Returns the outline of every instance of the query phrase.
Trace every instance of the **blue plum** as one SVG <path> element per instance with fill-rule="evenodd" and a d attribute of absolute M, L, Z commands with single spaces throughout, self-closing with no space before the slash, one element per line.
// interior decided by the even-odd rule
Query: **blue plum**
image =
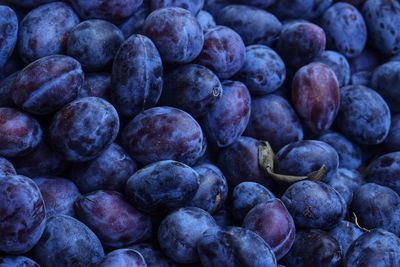
<path fill-rule="evenodd" d="M 196 62 L 210 69 L 221 79 L 228 79 L 238 72 L 244 64 L 246 55 L 245 46 L 240 35 L 233 30 L 225 26 L 218 26 L 208 30 L 204 35 L 204 45 L 199 56 L 198 57 Z"/>
<path fill-rule="evenodd" d="M 118 27 L 111 23 L 103 20 L 94 19 L 84 21 L 74 27 L 70 32 L 68 36 L 67 47 L 67 54 L 72 57 L 73 57 L 79 61 L 84 69 L 90 71 L 94 71 L 102 69 L 110 64 L 114 58 L 120 46 L 124 40 L 123 34 Z"/>
<path fill-rule="evenodd" d="M 134 13 L 142 3 L 144 0 L 110 0 L 106 1 L 88 0 L 69 0 L 76 11 L 82 18 L 87 19 L 95 18 L 100 19 L 110 20 L 112 21 L 124 19 Z"/>
<path fill-rule="evenodd" d="M 195 117 L 206 115 L 216 105 L 223 95 L 223 89 L 220 81 L 216 75 L 212 71 L 201 65 L 193 64 L 189 64 L 177 68 L 170 72 L 165 76 L 163 89 L 159 104 L 167 106 L 173 106 L 186 111 L 190 114 Z"/>
<path fill-rule="evenodd" d="M 97 237 L 86 225 L 75 219 L 69 216 L 63 215 L 57 215 L 49 218 L 47 220 L 45 229 L 41 238 L 34 248 L 33 251 L 36 261 L 43 267 L 50 267 L 57 266 L 61 267 L 78 266 L 95 266 L 102 260 L 104 253 L 101 243 Z"/>
<path fill-rule="evenodd" d="M 216 23 L 213 16 L 211 14 L 204 10 L 200 10 L 196 17 L 197 20 L 201 27 L 204 33 L 205 32 L 214 27 L 216 27 Z"/>
<path fill-rule="evenodd" d="M 167 7 L 178 7 L 186 9 L 192 13 L 193 15 L 197 15 L 201 9 L 202 9 L 204 4 L 204 0 L 152 0 L 148 1 L 150 2 L 152 10 L 154 10 Z"/>
<path fill-rule="evenodd" d="M 137 164 L 127 154 L 122 147 L 117 144 L 113 143 L 103 152 L 97 157 L 89 161 L 73 164 L 70 169 L 70 177 L 77 185 L 81 192 L 88 193 L 97 190 L 110 190 L 123 191 L 127 180 L 137 169 Z"/>
<path fill-rule="evenodd" d="M 65 51 L 69 32 L 79 23 L 79 19 L 75 12 L 68 4 L 61 2 L 54 2 L 52 3 L 44 4 L 30 11 L 20 23 L 20 29 L 18 35 L 18 48 L 20 56 L 25 63 L 28 63 L 40 58 L 51 55 L 61 54 Z"/>
<path fill-rule="evenodd" d="M 314 19 L 320 16 L 325 10 L 331 6 L 333 0 L 278 0 L 269 9 L 281 19 Z"/>
<path fill-rule="evenodd" d="M 6 2 L 9 2 L 11 4 L 16 5 L 20 7 L 28 8 L 32 8 L 42 4 L 50 2 L 54 2 L 56 0 L 9 0 Z"/>
<path fill-rule="evenodd" d="M 200 208 L 212 214 L 219 210 L 225 202 L 227 198 L 228 194 L 228 185 L 226 179 L 222 173 L 216 165 L 204 163 L 196 166 L 195 165 L 194 170 L 199 174 L 200 180 L 200 184 L 198 189 L 196 193 L 190 202 L 188 206 L 192 206 Z"/>
<path fill-rule="evenodd" d="M 204 0 L 204 10 L 205 10 L 211 14 L 212 14 L 212 16 L 216 17 L 219 11 L 219 10 L 228 5 L 232 2 L 228 0 Z"/>
<path fill-rule="evenodd" d="M 157 107 L 146 110 L 138 115 L 126 125 L 122 132 L 122 142 L 123 146 L 132 157 L 140 163 L 147 164 L 163 160 L 175 160 L 190 165 L 194 164 L 204 153 L 204 138 L 202 130 L 199 124 L 187 113 L 181 110 L 170 107 Z"/>
<path fill-rule="evenodd" d="M 206 212 L 200 208 L 190 207 L 188 208 L 183 208 L 176 210 L 163 219 L 158 230 L 158 239 L 161 249 L 165 254 L 176 262 L 181 263 L 195 263 L 199 261 L 199 257 L 196 246 L 205 231 L 216 226 L 214 219 Z"/>
<path fill-rule="evenodd" d="M 293 78 L 291 96 L 294 107 L 300 117 L 313 133 L 320 133 L 330 128 L 337 115 L 340 104 L 340 95 L 339 84 L 335 74 L 328 66 L 322 63 L 314 62 L 302 67 L 298 70 Z"/>
<path fill-rule="evenodd" d="M 40 267 L 36 262 L 31 259 L 24 256 L 3 256 L 5 257 L 0 256 L 0 267 Z"/>
<path fill-rule="evenodd" d="M 269 7 L 276 2 L 278 1 L 276 0 L 236 0 L 237 3 L 239 3 L 247 5 L 254 6 L 262 8 L 267 8 Z"/>
<path fill-rule="evenodd" d="M 176 267 L 176 266 L 173 262 L 173 261 L 168 258 L 153 244 L 141 243 L 142 244 L 137 244 L 129 247 L 137 251 L 142 255 L 145 260 L 147 267 Z"/>
<path fill-rule="evenodd" d="M 331 69 L 335 74 L 339 84 L 339 88 L 349 84 L 351 76 L 351 72 L 350 65 L 348 61 L 345 56 L 335 51 L 328 50 L 323 52 L 313 60 L 316 62 L 319 62 L 325 64 L 331 68 Z"/>
<path fill-rule="evenodd" d="M 79 88 L 83 85 L 84 75 L 80 63 L 72 57 L 60 55 L 53 55 L 38 59 L 27 66 L 17 75 L 12 87 L 12 98 L 15 104 L 28 112 L 38 115 L 50 114 L 55 112 L 76 98 Z"/>
<path fill-rule="evenodd" d="M 99 97 L 104 99 L 108 101 L 110 101 L 111 88 L 112 87 L 111 80 L 111 75 L 106 73 L 90 73 L 85 75 L 85 79 L 81 87 L 79 88 L 77 98 L 90 97 L 90 96 Z"/>
<path fill-rule="evenodd" d="M 329 234 L 335 238 L 338 242 L 342 251 L 342 254 L 345 255 L 349 248 L 356 239 L 361 236 L 364 232 L 359 227 L 352 223 L 347 221 L 341 221 L 337 226 L 329 231 Z"/>
<path fill-rule="evenodd" d="M 362 12 L 369 31 L 369 38 L 375 49 L 385 54 L 396 54 L 400 52 L 400 30 L 398 26 L 400 22 L 400 2 L 393 0 L 367 0 L 363 6 Z"/>
<path fill-rule="evenodd" d="M 298 176 L 305 176 L 312 172 L 319 170 L 324 165 L 326 168 L 326 173 L 323 178 L 324 181 L 329 181 L 335 178 L 339 163 L 339 158 L 337 153 L 334 148 L 325 142 L 314 140 L 304 140 L 291 143 L 280 149 L 276 155 L 274 161 L 276 173 Z"/>
<path fill-rule="evenodd" d="M 210 143 L 217 147 L 225 147 L 230 145 L 236 141 L 242 134 L 245 130 L 249 121 L 251 110 L 251 97 L 247 88 L 243 83 L 235 81 L 228 81 L 230 80 L 222 82 L 223 93 L 221 98 L 211 110 L 207 113 L 202 121 L 202 125 Z"/>
<path fill-rule="evenodd" d="M 326 42 L 326 37 L 322 28 L 315 24 L 304 21 L 295 21 L 284 24 L 280 35 L 276 45 L 276 50 L 283 59 L 288 67 L 299 67 L 309 63 L 316 57 L 320 55 L 325 50 Z"/>
<path fill-rule="evenodd" d="M 150 13 L 150 3 L 147 1 L 143 1 L 143 2 L 140 6 L 132 15 L 127 18 L 121 23 L 120 22 L 119 27 L 123 34 L 126 40 L 127 39 L 132 35 L 135 34 L 138 34 L 142 32 L 143 25 L 146 18 Z"/>
<path fill-rule="evenodd" d="M 395 152 L 387 153 L 375 159 L 370 165 L 368 169 L 366 178 L 368 182 L 374 183 L 389 187 L 395 191 L 400 195 L 400 150 Z"/>
<path fill-rule="evenodd" d="M 353 199 L 351 205 L 352 212 L 356 214 L 359 224 L 363 227 L 370 229 L 380 228 L 391 232 L 397 235 L 400 235 L 400 196 L 393 190 L 387 187 L 372 183 L 366 183 L 354 191 Z"/>
<path fill-rule="evenodd" d="M 75 213 L 74 208 L 74 203 L 81 195 L 81 194 L 75 184 L 71 181 L 67 179 L 56 177 L 37 177 L 33 179 L 38 187 L 42 196 L 46 209 L 46 217 L 48 218 L 54 215 L 66 215 L 74 217 Z"/>
<path fill-rule="evenodd" d="M 372 74 L 372 72 L 368 71 L 359 71 L 361 72 L 354 73 L 351 77 L 351 84 L 354 85 L 360 85 L 369 86 L 371 80 Z"/>
<path fill-rule="evenodd" d="M 260 44 L 271 46 L 276 40 L 278 38 L 282 28 L 281 22 L 272 14 L 262 9 L 245 5 L 229 5 L 220 10 L 216 19 L 217 24 L 226 26 L 237 32 L 242 38 L 245 45 Z"/>
<path fill-rule="evenodd" d="M 0 155 L 9 157 L 20 156 L 28 153 L 34 150 L 42 140 L 43 134 L 40 124 L 36 119 L 25 113 L 13 108 L 0 108 Z"/>
<path fill-rule="evenodd" d="M 273 198 L 256 206 L 248 212 L 243 222 L 243 227 L 248 229 L 256 233 L 266 241 L 266 242 L 271 248 L 278 260 L 282 259 L 288 252 L 292 246 L 295 240 L 296 230 L 294 221 L 282 201 L 276 198 Z"/>
<path fill-rule="evenodd" d="M 252 231 L 238 227 L 212 227 L 203 233 L 202 237 L 198 240 L 197 248 L 201 262 L 203 267 L 217 267 L 221 266 L 242 267 L 277 267 L 276 259 L 272 251 L 265 241 Z"/>
<path fill-rule="evenodd" d="M 356 7 L 347 3 L 336 3 L 325 11 L 321 18 L 321 26 L 325 31 L 327 39 L 327 46 L 338 51 L 348 58 L 353 58 L 358 56 L 364 50 L 367 39 L 367 28 L 363 17 Z"/>
<path fill-rule="evenodd" d="M 378 92 L 384 99 L 393 113 L 400 113 L 400 93 L 398 89 L 400 85 L 400 61 L 391 61 L 377 67 L 372 74 L 370 82 L 370 86 Z"/>
<path fill-rule="evenodd" d="M 315 181 L 306 180 L 295 183 L 286 190 L 281 199 L 292 216 L 297 227 L 310 229 L 311 228 L 325 229 L 328 230 L 333 228 L 344 218 L 346 210 L 346 204 L 340 194 L 330 186 L 324 183 Z"/>
<path fill-rule="evenodd" d="M 359 237 L 349 248 L 344 259 L 343 266 L 348 267 L 360 267 L 393 266 L 400 266 L 400 239 L 396 235 L 381 229 L 377 229 L 366 233 Z"/>
<path fill-rule="evenodd" d="M 266 202 L 271 199 L 275 198 L 274 194 L 262 185 L 254 182 L 243 182 L 234 187 L 232 194 L 232 213 L 235 219 L 239 223 L 241 223 L 249 211 L 259 204 Z"/>
<path fill-rule="evenodd" d="M 383 142 L 388 134 L 389 133 L 391 118 L 389 107 L 382 97 L 375 91 L 367 87 L 359 85 L 352 85 L 340 89 L 341 101 L 338 116 L 337 114 L 336 124 L 342 133 L 358 143 L 368 145 L 375 145 Z"/>
<path fill-rule="evenodd" d="M 376 51 L 372 49 L 366 47 L 360 55 L 354 58 L 349 59 L 348 58 L 352 74 L 362 71 L 372 71 L 380 64 L 382 59 L 380 54 Z"/>
<path fill-rule="evenodd" d="M 53 118 L 49 129 L 50 143 L 54 150 L 60 154 L 64 159 L 77 162 L 90 160 L 100 155 L 104 150 L 108 148 L 116 138 L 119 128 L 119 121 L 118 114 L 112 105 L 103 99 L 95 97 L 85 97 L 71 102 L 58 111 Z"/>
<path fill-rule="evenodd" d="M 5 158 L 4 157 L 0 157 L 0 176 L 10 176 L 15 175 L 17 174 L 15 168 L 12 163 Z"/>
<path fill-rule="evenodd" d="M 301 123 L 294 110 L 286 99 L 277 95 L 272 94 L 261 97 L 253 97 L 252 102 L 250 119 L 246 129 L 244 135 L 252 137 L 261 140 L 267 140 L 275 151 L 277 151 L 287 144 L 302 140 L 304 135 Z"/>
<path fill-rule="evenodd" d="M 22 254 L 30 250 L 39 240 L 45 228 L 46 220 L 46 213 L 45 204 L 39 189 L 33 181 L 25 176 L 14 175 L 12 176 L 0 176 L 0 251 L 13 254 Z"/>
<path fill-rule="evenodd" d="M 2 68 L 6 63 L 8 59 L 11 55 L 17 42 L 18 26 L 18 19 L 16 14 L 14 10 L 7 6 L 0 5 L 0 34 L 1 38 L 0 47 L 0 68 Z"/>
<path fill-rule="evenodd" d="M 77 218 L 84 223 L 98 236 L 104 247 L 113 249 L 125 247 L 145 240 L 151 236 L 152 226 L 152 222 L 150 217 L 140 212 L 130 204 L 126 198 L 121 193 L 114 191 L 95 191 L 79 197 L 75 203 L 75 210 Z"/>
<path fill-rule="evenodd" d="M 335 131 L 328 131 L 319 136 L 318 140 L 322 141 L 330 145 L 335 149 L 338 154 L 339 158 L 339 167 L 343 168 L 352 169 L 356 169 L 360 167 L 362 163 L 362 152 L 360 147 L 356 144 L 355 144 L 340 133 Z"/>
<path fill-rule="evenodd" d="M 129 178 L 126 184 L 125 192 L 129 199 L 141 210 L 147 213 L 154 214 L 164 214 L 178 208 L 186 206 L 190 200 L 194 197 L 200 185 L 200 178 L 198 173 L 190 167 L 182 163 L 171 160 L 164 160 L 146 166 L 135 173 Z"/>
<path fill-rule="evenodd" d="M 309 267 L 313 266 L 336 267 L 341 266 L 343 255 L 339 243 L 331 236 L 327 232 L 317 229 L 313 229 L 307 230 L 298 231 L 295 241 L 291 249 L 281 262 L 289 267 Z"/>
<path fill-rule="evenodd" d="M 235 225 L 234 220 L 234 219 L 230 210 L 226 209 L 221 209 L 214 214 L 213 213 L 213 217 L 216 222 L 218 226 L 224 227 L 227 226 L 231 226 Z"/>
<path fill-rule="evenodd" d="M 145 109 L 152 107 L 156 104 L 161 94 L 163 83 L 163 67 L 159 52 L 151 40 L 143 35 L 132 35 L 120 47 L 114 59 L 112 74 L 112 81 L 113 87 L 111 91 L 112 100 L 117 110 L 122 116 L 131 118 Z"/>
<path fill-rule="evenodd" d="M 268 47 L 263 45 L 252 45 L 246 47 L 246 59 L 244 65 L 236 75 L 235 78 L 244 83 L 248 88 L 251 94 L 256 95 L 265 95 L 273 92 L 283 85 L 286 77 L 286 71 L 284 62 L 276 52 Z"/>
<path fill-rule="evenodd" d="M 385 149 L 390 152 L 400 151 L 400 114 L 392 116 L 391 120 L 391 124 L 388 136 L 385 140 L 384 145 Z"/>
<path fill-rule="evenodd" d="M 101 267 L 136 267 L 148 267 L 143 256 L 137 251 L 132 249 L 120 249 L 112 251 L 103 258 L 103 260 L 96 266 Z"/>
<path fill-rule="evenodd" d="M 188 11 L 182 8 L 176 7 L 166 7 L 153 11 L 146 19 L 143 26 L 143 33 L 151 39 L 157 47 L 164 62 L 171 64 L 179 64 L 191 62 L 199 55 L 203 46 L 204 40 L 203 32 L 195 17 Z"/>
<path fill-rule="evenodd" d="M 12 93 L 12 86 L 19 72 L 16 72 L 1 79 L 1 70 L 0 72 L 0 107 L 12 107 L 15 105 L 13 101 L 11 91 Z"/>

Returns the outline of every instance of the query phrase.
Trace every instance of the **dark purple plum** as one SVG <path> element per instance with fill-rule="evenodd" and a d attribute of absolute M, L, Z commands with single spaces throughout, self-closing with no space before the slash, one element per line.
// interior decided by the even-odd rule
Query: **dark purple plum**
<path fill-rule="evenodd" d="M 272 14 L 262 9 L 246 5 L 229 5 L 220 10 L 216 19 L 217 24 L 226 26 L 237 32 L 242 38 L 245 45 L 260 44 L 271 46 L 279 36 L 282 28 L 281 22 Z"/>
<path fill-rule="evenodd" d="M 168 107 L 155 107 L 147 110 L 141 113 L 128 123 L 122 132 L 122 142 L 124 147 L 133 158 L 141 163 L 146 164 L 168 159 L 182 162 L 189 165 L 194 164 L 204 153 L 204 138 L 202 130 L 199 124 L 187 113 L 179 109 Z"/>
<path fill-rule="evenodd" d="M 359 227 L 352 223 L 347 221 L 341 221 L 337 226 L 329 231 L 329 234 L 337 240 L 339 244 L 342 251 L 342 254 L 345 255 L 348 250 L 348 249 L 355 240 L 364 233 Z"/>
<path fill-rule="evenodd" d="M 222 173 L 219 168 L 214 165 L 205 163 L 197 166 L 193 169 L 199 174 L 200 180 L 200 184 L 198 189 L 196 193 L 190 202 L 188 206 L 192 206 L 200 208 L 212 214 L 219 210 L 227 199 L 228 191 L 228 185 L 226 179 Z"/>
<path fill-rule="evenodd" d="M 276 0 L 236 0 L 235 2 L 246 5 L 254 6 L 262 8 L 267 8 L 269 7 L 276 2 L 278 1 Z"/>
<path fill-rule="evenodd" d="M 0 155 L 8 157 L 20 156 L 28 153 L 34 150 L 39 144 L 41 142 L 43 133 L 40 125 L 34 118 L 27 114 L 18 110 L 11 108 L 0 108 Z"/>
<path fill-rule="evenodd" d="M 253 97 L 252 102 L 250 119 L 245 132 L 243 134 L 260 140 L 267 140 L 275 151 L 277 151 L 287 144 L 302 140 L 304 135 L 301 123 L 294 110 L 286 99 L 277 95 L 272 94 L 261 97 Z"/>
<path fill-rule="evenodd" d="M 134 34 L 138 34 L 142 32 L 143 25 L 146 18 L 150 13 L 150 3 L 147 1 L 143 1 L 142 5 L 130 16 L 123 21 L 123 22 L 119 24 L 119 27 L 123 34 L 126 40 L 127 39 Z"/>
<path fill-rule="evenodd" d="M 3 256 L 5 257 L 0 256 L 0 266 L 3 267 L 40 267 L 36 262 L 31 259 L 24 256 Z"/>
<path fill-rule="evenodd" d="M 2 79 L 0 73 L 0 107 L 14 107 L 14 103 L 12 99 L 12 93 L 11 95 L 12 90 L 12 86 L 19 72 L 16 72 Z"/>
<path fill-rule="evenodd" d="M 150 0 L 151 8 L 153 11 L 157 9 L 169 7 L 178 7 L 186 9 L 192 13 L 193 15 L 197 15 L 201 9 L 202 9 L 204 4 L 204 0 Z"/>
<path fill-rule="evenodd" d="M 223 89 L 219 79 L 214 73 L 202 65 L 193 64 L 189 64 L 177 68 L 170 72 L 165 77 L 164 84 L 160 101 L 160 105 L 173 106 L 186 111 L 195 117 L 206 115 L 218 102 L 221 98 L 223 94 Z"/>
<path fill-rule="evenodd" d="M 205 231 L 212 227 L 217 226 L 213 218 L 205 211 L 199 208 L 193 207 L 183 208 L 176 210 L 163 219 L 158 230 L 158 241 L 163 252 L 174 261 L 180 263 L 195 263 L 199 261 L 199 257 L 196 246 Z"/>
<path fill-rule="evenodd" d="M 209 13 L 207 11 L 201 10 L 200 10 L 196 17 L 197 20 L 201 27 L 203 31 L 204 32 L 205 32 L 210 29 L 216 27 L 216 23 L 213 16 Z"/>
<path fill-rule="evenodd" d="M 353 194 L 355 190 L 359 188 L 363 183 L 364 185 L 364 180 L 362 176 L 358 171 L 354 170 L 339 168 L 336 176 L 327 183 L 332 187 L 341 195 L 344 200 L 346 204 L 346 210 L 349 210 L 350 205 L 353 198 Z"/>
<path fill-rule="evenodd" d="M 46 56 L 65 53 L 69 31 L 79 23 L 79 19 L 75 12 L 68 4 L 61 2 L 54 2 L 52 3 L 44 4 L 30 11 L 20 23 L 20 29 L 18 35 L 18 48 L 20 56 L 26 64 L 28 63 Z"/>
<path fill-rule="evenodd" d="M 398 26 L 400 22 L 400 2 L 393 0 L 367 0 L 363 6 L 362 12 L 369 31 L 369 38 L 374 47 L 379 51 L 385 54 L 396 54 L 400 52 L 400 29 Z"/>
<path fill-rule="evenodd" d="M 333 0 L 277 0 L 274 5 L 272 5 L 269 9 L 277 16 L 282 19 L 314 19 L 320 16 L 327 8 L 331 6 Z"/>
<path fill-rule="evenodd" d="M 244 182 L 237 185 L 234 189 L 232 193 L 232 212 L 233 216 L 240 225 L 243 221 L 243 220 L 250 210 L 259 204 L 263 203 L 275 198 L 274 194 L 262 185 L 254 182 Z"/>
<path fill-rule="evenodd" d="M 398 90 L 400 83 L 400 61 L 392 61 L 384 64 L 376 68 L 372 74 L 370 82 L 370 86 L 378 92 L 384 99 L 393 113 L 400 113 L 400 90 Z"/>
<path fill-rule="evenodd" d="M 309 229 L 315 228 L 328 230 L 333 228 L 344 218 L 346 211 L 346 204 L 340 194 L 332 187 L 324 183 L 316 181 L 305 180 L 296 183 L 292 185 L 286 190 L 281 199 L 292 216 L 297 227 Z"/>
<path fill-rule="evenodd" d="M 35 260 L 43 267 L 51 267 L 55 266 L 59 267 L 80 266 L 95 266 L 102 260 L 104 253 L 101 243 L 97 237 L 86 225 L 75 219 L 69 216 L 63 215 L 57 215 L 49 218 L 47 220 L 45 229 L 41 238 L 33 250 L 35 256 Z"/>
<path fill-rule="evenodd" d="M 249 121 L 251 110 L 251 97 L 247 88 L 243 83 L 235 81 L 228 81 L 230 80 L 222 82 L 223 92 L 222 97 L 216 105 L 208 112 L 201 123 L 210 143 L 217 147 L 225 147 L 230 145 L 236 141 L 242 134 L 245 130 Z"/>
<path fill-rule="evenodd" d="M 326 173 L 323 178 L 324 181 L 329 181 L 335 178 L 339 163 L 339 158 L 335 149 L 325 142 L 314 140 L 306 140 L 290 143 L 279 150 L 275 157 L 274 162 L 276 173 L 298 176 L 305 176 L 312 172 L 319 170 L 324 165 L 326 168 Z"/>
<path fill-rule="evenodd" d="M 85 19 L 89 19 L 93 18 L 102 19 L 114 21 L 123 19 L 133 14 L 138 8 L 142 4 L 143 0 L 109 0 L 105 1 L 89 0 L 69 0 L 76 11 L 80 16 Z"/>
<path fill-rule="evenodd" d="M 0 34 L 1 38 L 0 47 L 0 68 L 2 68 L 6 63 L 8 59 L 11 55 L 17 42 L 18 26 L 18 19 L 16 14 L 14 10 L 7 6 L 3 6 L 0 2 Z"/>
<path fill-rule="evenodd" d="M 143 256 L 137 251 L 132 249 L 119 249 L 113 251 L 106 255 L 103 259 L 97 266 L 100 267 L 148 267 Z"/>
<path fill-rule="evenodd" d="M 218 164 L 228 181 L 229 185 L 233 188 L 240 183 L 248 181 L 259 183 L 269 188 L 275 184 L 271 179 L 267 177 L 267 173 L 263 171 L 259 165 L 258 156 L 258 148 L 262 143 L 261 141 L 248 137 L 239 137 L 238 140 L 231 145 L 221 150 L 218 157 Z"/>
<path fill-rule="evenodd" d="M 143 33 L 151 39 L 157 47 L 161 55 L 163 62 L 171 64 L 177 64 L 188 63 L 194 60 L 199 54 L 203 46 L 204 40 L 202 29 L 194 16 L 187 10 L 177 7 L 166 7 L 153 11 L 146 19 L 143 25 Z"/>
<path fill-rule="evenodd" d="M 296 21 L 292 22 L 289 22 L 284 25 L 281 33 L 276 45 L 276 50 L 283 59 L 288 67 L 298 67 L 310 63 L 315 57 L 320 55 L 325 50 L 326 42 L 325 34 L 322 28 L 312 23 L 304 21 Z"/>
<path fill-rule="evenodd" d="M 137 244 L 130 247 L 141 254 L 145 260 L 147 267 L 176 267 L 172 260 L 166 257 L 154 244 L 149 244 L 143 243 L 141 244 Z"/>
<path fill-rule="evenodd" d="M 104 246 L 113 249 L 125 247 L 145 240 L 150 237 L 152 229 L 152 222 L 150 217 L 140 212 L 130 204 L 124 196 L 118 192 L 114 191 L 95 191 L 78 198 L 75 204 L 75 210 L 77 218 L 84 223 L 97 235 Z"/>
<path fill-rule="evenodd" d="M 364 50 L 367 39 L 367 28 L 363 17 L 356 7 L 347 3 L 336 3 L 325 11 L 321 18 L 320 26 L 324 29 L 327 39 L 327 46 L 338 51 L 348 58 L 353 58 L 358 56 Z"/>
<path fill-rule="evenodd" d="M 388 136 L 385 140 L 384 144 L 383 144 L 386 150 L 390 152 L 400 151 L 400 114 L 396 115 L 394 115 L 391 119 L 391 124 Z"/>
<path fill-rule="evenodd" d="M 123 191 L 127 180 L 137 169 L 136 163 L 127 154 L 122 147 L 114 143 L 113 143 L 103 152 L 97 157 L 89 161 L 78 163 L 74 163 L 71 167 L 70 177 L 77 185 L 81 192 L 88 193 L 97 190 L 110 190 Z"/>
<path fill-rule="evenodd" d="M 213 213 L 213 217 L 217 224 L 217 225 L 222 227 L 231 226 L 235 225 L 233 216 L 232 215 L 230 211 L 226 209 L 221 209 L 214 214 Z"/>
<path fill-rule="evenodd" d="M 12 176 L 0 176 L 0 251 L 13 254 L 22 254 L 30 250 L 38 241 L 44 231 L 46 214 L 45 204 L 41 195 L 39 189 L 33 181 L 25 176 L 14 175 Z"/>
<path fill-rule="evenodd" d="M 314 59 L 315 62 L 319 62 L 324 64 L 330 67 L 331 69 L 335 74 L 339 84 L 339 87 L 342 87 L 348 85 L 350 81 L 351 75 L 351 71 L 349 63 L 345 56 L 344 56 L 338 52 L 334 51 L 326 50 L 328 51 L 325 51 Z"/>
<path fill-rule="evenodd" d="M 375 91 L 367 87 L 359 85 L 342 87 L 340 94 L 341 101 L 339 111 L 337 116 L 336 123 L 341 132 L 357 143 L 368 145 L 375 145 L 383 142 L 388 134 L 389 133 L 391 118 L 389 107 L 382 97 Z"/>
<path fill-rule="evenodd" d="M 83 85 L 84 75 L 80 63 L 71 57 L 60 55 L 54 55 L 41 58 L 33 62 L 19 72 L 13 84 L 11 94 L 15 104 L 28 112 L 38 115 L 42 115 L 52 113 L 56 111 L 76 98 L 79 88 Z"/>
<path fill-rule="evenodd" d="M 318 139 L 330 145 L 335 149 L 338 154 L 339 158 L 339 167 L 343 168 L 352 169 L 357 169 L 361 166 L 362 162 L 362 152 L 360 147 L 356 144 L 355 144 L 340 133 L 335 131 L 328 131 L 319 136 Z"/>
<path fill-rule="evenodd" d="M 218 26 L 208 30 L 204 35 L 204 45 L 197 60 L 198 63 L 205 66 L 213 71 L 220 79 L 228 79 L 238 72 L 242 67 L 245 61 L 246 53 L 246 48 L 240 35 L 228 27 L 222 26 Z"/>
<path fill-rule="evenodd" d="M 132 175 L 128 180 L 125 188 L 125 192 L 129 199 L 141 210 L 147 213 L 154 214 L 164 214 L 177 208 L 184 207 L 188 204 L 195 195 L 200 185 L 200 178 L 198 173 L 190 167 L 182 163 L 171 160 L 163 160 L 165 161 L 156 162 L 141 169 Z"/>
<path fill-rule="evenodd" d="M 111 81 L 111 75 L 106 73 L 90 73 L 85 75 L 85 79 L 82 85 L 79 89 L 77 98 L 90 97 L 90 96 L 99 97 L 104 99 L 108 101 L 110 101 L 110 95 L 112 86 Z"/>
<path fill-rule="evenodd" d="M 313 229 L 309 230 L 298 231 L 296 235 L 295 241 L 290 251 L 283 259 L 281 263 L 289 267 L 310 267 L 314 266 L 335 267 L 341 266 L 343 255 L 339 243 L 331 236 L 327 232 L 317 229 Z"/>
<path fill-rule="evenodd" d="M 400 266 L 400 239 L 395 235 L 382 229 L 377 229 L 365 233 L 356 240 L 349 248 L 344 259 L 343 266 L 348 267 L 360 267 L 393 266 Z"/>
<path fill-rule="evenodd" d="M 15 49 L 13 54 L 8 59 L 5 64 L 1 69 L 0 67 L 0 80 L 5 78 L 11 75 L 12 74 L 17 72 L 22 69 L 24 65 L 18 55 L 18 54 Z"/>
<path fill-rule="evenodd" d="M 46 209 L 46 217 L 48 218 L 54 215 L 67 215 L 73 217 L 75 216 L 74 207 L 74 203 L 81 194 L 75 184 L 71 181 L 67 179 L 56 177 L 38 177 L 33 179 L 39 189 L 43 199 Z"/>
<path fill-rule="evenodd" d="M 203 233 L 202 237 L 198 240 L 197 249 L 201 259 L 202 266 L 207 267 L 231 266 L 250 267 L 276 267 L 277 265 L 275 256 L 271 249 L 261 237 L 249 230 L 238 227 L 212 227 Z"/>
<path fill-rule="evenodd" d="M 113 102 L 120 115 L 131 118 L 135 116 L 142 111 L 155 105 L 160 97 L 163 85 L 163 67 L 161 59 L 157 49 L 150 39 L 142 35 L 132 35 L 120 47 L 114 59 L 112 75 L 112 80 L 113 86 L 111 92 Z"/>
<path fill-rule="evenodd" d="M 381 228 L 391 232 L 397 235 L 400 235 L 400 196 L 393 190 L 387 187 L 372 183 L 366 183 L 354 191 L 353 199 L 351 205 L 352 212 L 357 216 L 359 224 L 363 227 L 369 229 Z"/>
<path fill-rule="evenodd" d="M 268 245 L 270 246 L 278 261 L 286 255 L 294 243 L 296 230 L 294 222 L 292 217 L 281 200 L 274 198 L 263 203 L 259 204 L 249 211 L 243 222 L 243 227 L 248 229 L 256 233 L 265 240 Z"/>
<path fill-rule="evenodd" d="M 68 166 L 67 162 L 63 161 L 60 155 L 52 150 L 46 140 L 43 140 L 38 146 L 37 148 L 25 155 L 11 158 L 11 160 L 16 169 L 19 174 L 32 177 L 45 176 L 56 176 L 64 174 Z"/>
<path fill-rule="evenodd" d="M 0 176 L 12 176 L 17 174 L 15 168 L 12 163 L 5 158 L 4 157 L 0 157 Z"/>
<path fill-rule="evenodd" d="M 300 117 L 309 128 L 313 132 L 318 134 L 330 128 L 338 112 L 340 103 L 340 95 L 339 84 L 335 74 L 327 65 L 316 62 L 315 63 L 311 63 L 299 69 L 296 73 L 293 79 L 291 96 L 294 107 Z"/>
<path fill-rule="evenodd" d="M 235 78 L 244 83 L 248 88 L 251 94 L 256 95 L 263 95 L 271 93 L 275 91 L 282 86 L 286 77 L 286 71 L 284 63 L 280 57 L 275 51 L 264 45 L 252 45 L 246 47 L 246 59 L 244 64 L 240 71 L 236 74 Z"/>
<path fill-rule="evenodd" d="M 54 150 L 60 154 L 64 159 L 78 162 L 91 160 L 99 155 L 112 144 L 116 137 L 119 129 L 119 122 L 118 113 L 111 104 L 101 98 L 93 97 L 86 97 L 74 101 L 66 105 L 58 112 L 54 116 L 49 130 L 50 142 Z"/>
<path fill-rule="evenodd" d="M 67 54 L 72 57 L 73 57 L 79 61 L 84 69 L 90 71 L 94 71 L 102 69 L 110 64 L 114 58 L 120 46 L 124 40 L 123 34 L 117 26 L 105 20 L 94 19 L 84 21 L 74 27 L 69 34 L 67 44 Z"/>

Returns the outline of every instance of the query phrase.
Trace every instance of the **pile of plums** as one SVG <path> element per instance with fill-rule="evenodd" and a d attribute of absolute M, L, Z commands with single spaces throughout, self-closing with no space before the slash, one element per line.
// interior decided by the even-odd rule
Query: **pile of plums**
<path fill-rule="evenodd" d="M 0 267 L 322 267 L 400 267 L 400 0 L 39 0 L 0 0 Z"/>

